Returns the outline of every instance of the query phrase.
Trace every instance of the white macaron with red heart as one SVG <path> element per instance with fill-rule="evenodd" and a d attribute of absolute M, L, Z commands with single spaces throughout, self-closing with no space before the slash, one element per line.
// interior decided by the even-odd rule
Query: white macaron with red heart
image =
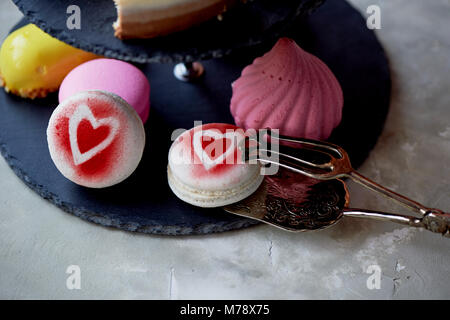
<path fill-rule="evenodd" d="M 47 140 L 51 157 L 58 170 L 67 178 L 73 182 L 80 185 L 93 188 L 102 188 L 114 185 L 124 180 L 134 172 L 141 160 L 145 144 L 145 131 L 141 120 L 135 110 L 122 98 L 112 93 L 100 91 L 84 91 L 76 94 L 64 100 L 54 111 L 49 121 L 47 129 Z"/>
<path fill-rule="evenodd" d="M 173 192 L 182 200 L 196 206 L 203 207 L 218 207 L 237 202 L 247 197 L 257 190 L 264 178 L 261 174 L 259 164 L 255 163 L 250 164 L 244 161 L 242 151 L 239 147 L 245 138 L 245 132 L 240 128 L 229 124 L 211 123 L 192 128 L 179 136 L 173 143 L 169 151 L 168 168 L 168 183 Z"/>

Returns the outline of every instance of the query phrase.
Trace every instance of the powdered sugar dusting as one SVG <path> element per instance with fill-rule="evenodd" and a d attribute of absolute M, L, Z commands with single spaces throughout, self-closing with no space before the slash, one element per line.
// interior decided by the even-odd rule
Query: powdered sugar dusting
<path fill-rule="evenodd" d="M 396 251 L 399 244 L 407 242 L 412 239 L 417 232 L 417 228 L 405 227 L 406 228 L 396 229 L 391 232 L 387 232 L 378 236 L 372 237 L 367 240 L 365 248 L 360 250 L 356 254 L 356 259 L 361 263 L 363 268 L 366 269 L 369 265 L 373 264 L 377 264 L 377 258 L 382 254 L 392 254 Z"/>

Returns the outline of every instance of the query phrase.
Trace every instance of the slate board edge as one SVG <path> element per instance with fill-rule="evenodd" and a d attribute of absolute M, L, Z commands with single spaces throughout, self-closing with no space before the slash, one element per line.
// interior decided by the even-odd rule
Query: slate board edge
<path fill-rule="evenodd" d="M 16 175 L 32 190 L 40 196 L 54 205 L 66 212 L 74 215 L 82 219 L 105 227 L 116 228 L 126 231 L 149 234 L 174 236 L 172 235 L 202 235 L 229 231 L 248 227 L 260 224 L 259 222 L 248 219 L 244 219 L 230 223 L 226 222 L 211 224 L 200 224 L 193 227 L 188 227 L 180 225 L 167 226 L 155 225 L 141 225 L 137 226 L 122 222 L 118 219 L 104 218 L 102 214 L 83 209 L 77 208 L 70 203 L 61 201 L 54 193 L 48 191 L 41 185 L 28 176 L 20 167 L 17 163 L 17 159 L 9 154 L 6 144 L 0 140 L 0 152 L 6 162 Z"/>

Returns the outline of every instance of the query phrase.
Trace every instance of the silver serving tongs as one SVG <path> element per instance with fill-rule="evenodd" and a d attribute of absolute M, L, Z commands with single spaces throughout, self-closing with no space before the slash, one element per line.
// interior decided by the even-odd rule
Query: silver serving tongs
<path fill-rule="evenodd" d="M 399 194 L 380 185 L 358 173 L 351 165 L 347 152 L 342 148 L 328 142 L 295 138 L 279 135 L 268 129 L 267 134 L 269 143 L 260 143 L 256 137 L 247 137 L 245 144 L 247 159 L 255 159 L 264 164 L 272 164 L 280 166 L 314 179 L 323 180 L 328 180 L 342 178 L 349 178 L 356 182 L 401 204 L 422 216 L 417 217 L 355 209 L 344 210 L 343 215 L 347 216 L 385 220 L 422 228 L 450 237 L 450 214 L 438 209 L 430 208 Z M 249 140 L 257 141 L 256 145 L 248 144 Z M 278 148 L 271 147 L 273 143 L 278 143 Z"/>

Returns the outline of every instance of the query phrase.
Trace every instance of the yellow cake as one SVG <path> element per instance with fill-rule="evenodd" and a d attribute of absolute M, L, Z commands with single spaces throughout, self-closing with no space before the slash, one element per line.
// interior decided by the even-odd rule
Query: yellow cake
<path fill-rule="evenodd" d="M 98 58 L 99 56 L 70 46 L 50 36 L 33 24 L 30 24 L 18 29 L 10 34 L 3 43 L 0 49 L 0 85 L 7 91 L 25 98 L 32 98 L 30 99 L 45 97 L 49 92 L 53 92 L 57 90 L 66 75 L 75 67 L 87 61 Z"/>

